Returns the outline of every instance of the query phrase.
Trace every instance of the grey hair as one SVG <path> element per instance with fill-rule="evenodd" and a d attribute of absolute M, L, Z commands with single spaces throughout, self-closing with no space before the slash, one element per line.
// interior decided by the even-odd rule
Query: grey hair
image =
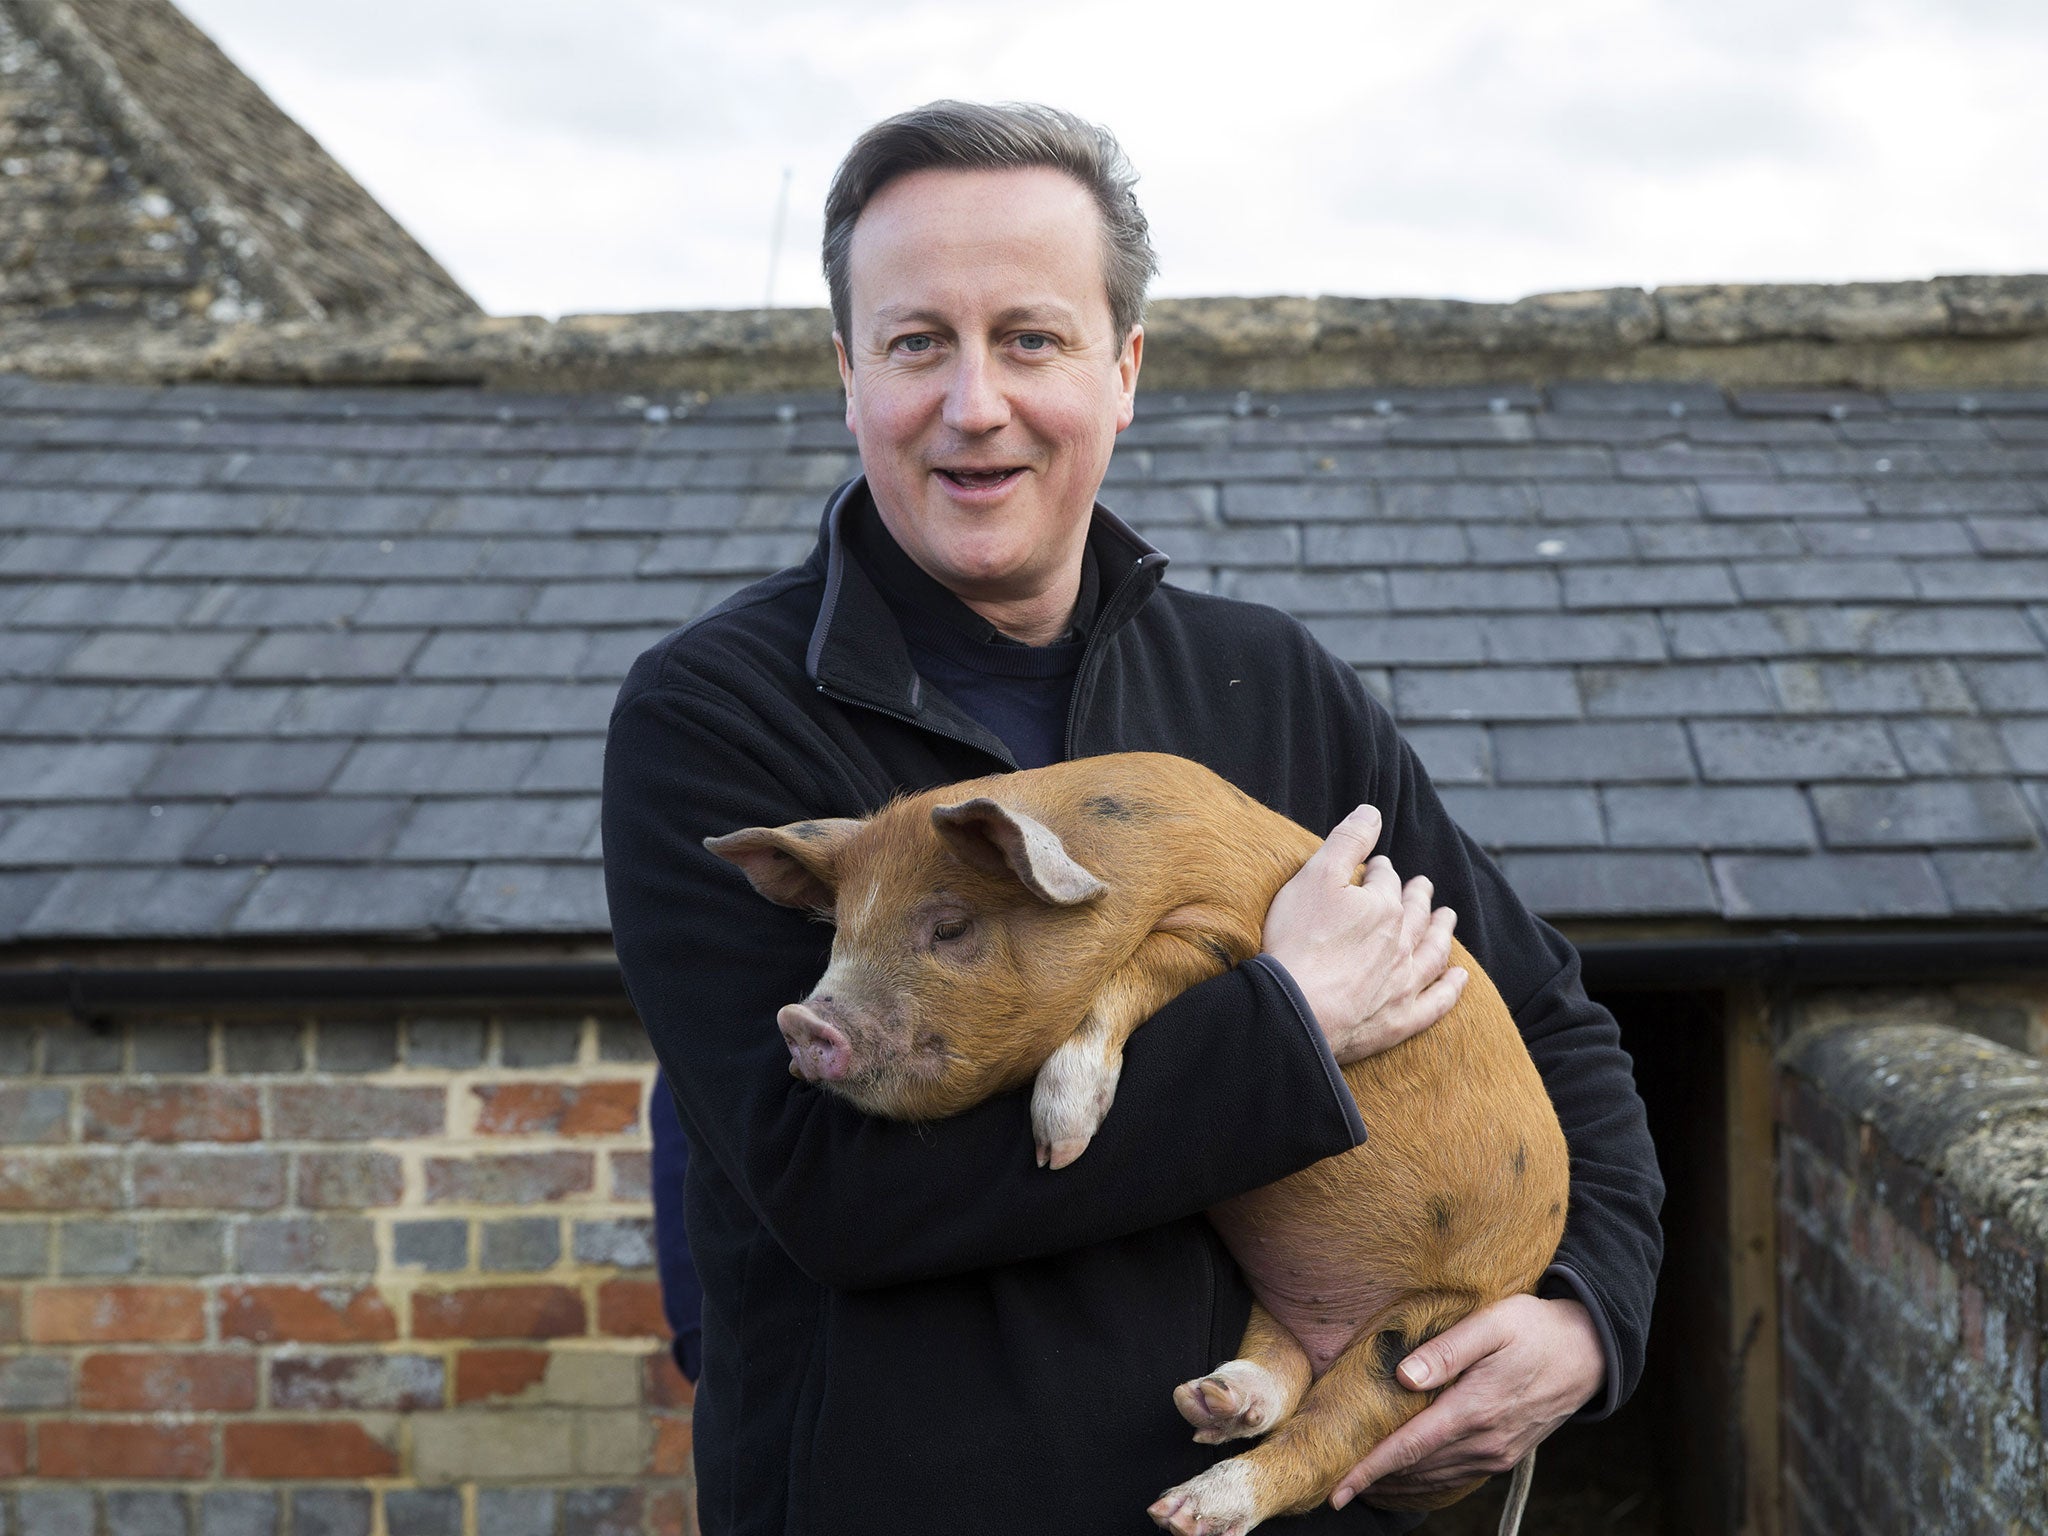
<path fill-rule="evenodd" d="M 1157 269 L 1146 218 L 1134 195 L 1136 172 L 1109 130 L 1056 108 L 1030 103 L 981 104 L 941 99 L 896 115 L 872 126 L 856 141 L 836 171 L 826 201 L 822 255 L 836 330 L 851 342 L 849 260 L 854 228 L 864 208 L 891 180 L 919 170 L 941 168 L 989 170 L 1041 166 L 1062 170 L 1090 193 L 1102 217 L 1105 252 L 1105 281 L 1116 339 L 1121 343 L 1142 318 L 1146 287 Z"/>

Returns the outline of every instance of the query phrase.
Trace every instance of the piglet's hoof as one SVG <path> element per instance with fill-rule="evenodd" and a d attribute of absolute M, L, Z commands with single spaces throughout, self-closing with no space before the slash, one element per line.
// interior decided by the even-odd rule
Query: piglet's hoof
<path fill-rule="evenodd" d="M 1183 1418 L 1197 1431 L 1193 1438 L 1199 1443 L 1216 1444 L 1232 1439 L 1263 1434 L 1279 1419 L 1279 1385 L 1265 1368 L 1249 1360 L 1234 1360 L 1221 1366 L 1211 1375 L 1182 1384 L 1174 1390 L 1174 1401 Z"/>
<path fill-rule="evenodd" d="M 1182 1536 L 1244 1536 L 1259 1520 L 1248 1468 L 1238 1459 L 1224 1462 L 1163 1494 L 1147 1511 L 1159 1527 Z"/>

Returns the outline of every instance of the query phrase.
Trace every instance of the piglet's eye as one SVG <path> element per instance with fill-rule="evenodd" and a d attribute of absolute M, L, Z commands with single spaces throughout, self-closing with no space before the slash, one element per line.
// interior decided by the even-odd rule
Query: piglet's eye
<path fill-rule="evenodd" d="M 956 939 L 964 935 L 969 925 L 966 918 L 945 919 L 936 924 L 933 931 L 933 939 L 942 941 Z"/>

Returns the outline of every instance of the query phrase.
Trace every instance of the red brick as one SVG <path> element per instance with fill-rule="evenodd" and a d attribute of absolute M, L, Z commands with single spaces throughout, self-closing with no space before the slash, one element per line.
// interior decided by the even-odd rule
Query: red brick
<path fill-rule="evenodd" d="M 651 1153 L 644 1151 L 619 1151 L 611 1153 L 612 1183 L 612 1196 L 615 1200 L 644 1202 L 651 1199 Z"/>
<path fill-rule="evenodd" d="M 39 1286 L 30 1293 L 27 1319 L 29 1340 L 40 1343 L 147 1342 L 191 1342 L 205 1338 L 203 1294 L 197 1287 L 141 1284 Z"/>
<path fill-rule="evenodd" d="M 478 1085 L 472 1089 L 480 1101 L 477 1122 L 477 1132 L 488 1135 L 554 1133 L 571 1136 L 620 1134 L 634 1129 L 639 1122 L 643 1087 L 636 1081 L 610 1081 L 577 1085 L 528 1082 Z"/>
<path fill-rule="evenodd" d="M 80 1366 L 78 1407 L 91 1411 L 236 1411 L 255 1407 L 257 1376 L 254 1354 L 194 1352 L 99 1353 L 85 1357 Z"/>
<path fill-rule="evenodd" d="M 162 1084 L 95 1084 L 84 1089 L 83 1139 L 87 1141 L 147 1142 L 250 1142 L 261 1135 L 259 1103 L 256 1088 L 246 1084 L 194 1082 Z"/>
<path fill-rule="evenodd" d="M 438 1087 L 405 1087 L 356 1083 L 280 1084 L 271 1090 L 271 1135 L 282 1140 L 353 1141 L 376 1139 L 410 1139 L 441 1134 L 445 1130 L 446 1091 Z"/>
<path fill-rule="evenodd" d="M 27 1426 L 18 1420 L 0 1420 L 0 1480 L 25 1476 L 29 1466 Z"/>
<path fill-rule="evenodd" d="M 664 1416 L 655 1419 L 655 1433 L 646 1470 L 650 1476 L 683 1476 L 691 1472 L 692 1426 L 690 1419 Z"/>
<path fill-rule="evenodd" d="M 12 1152 L 0 1156 L 0 1210 L 71 1210 L 119 1208 L 123 1203 L 118 1153 L 45 1153 Z"/>
<path fill-rule="evenodd" d="M 645 1360 L 643 1370 L 643 1403 L 650 1408 L 674 1408 L 692 1405 L 694 1401 L 694 1385 L 681 1373 L 670 1350 L 665 1347 L 649 1354 Z"/>
<path fill-rule="evenodd" d="M 700 1536 L 695 1516 L 694 1501 L 688 1489 L 670 1489 L 655 1492 L 650 1505 L 650 1536 Z"/>
<path fill-rule="evenodd" d="M 496 1398 L 516 1397 L 543 1380 L 550 1358 L 549 1352 L 537 1349 L 489 1348 L 463 1350 L 457 1358 L 456 1401 L 461 1404 Z"/>
<path fill-rule="evenodd" d="M 599 1332 L 615 1335 L 666 1337 L 669 1332 L 661 1303 L 660 1287 L 657 1281 L 616 1279 L 604 1283 L 598 1290 Z"/>
<path fill-rule="evenodd" d="M 389 1341 L 397 1337 L 396 1319 L 382 1296 L 372 1287 L 357 1288 L 293 1285 L 233 1285 L 222 1289 L 221 1337 L 242 1338 L 263 1342 L 281 1340 L 328 1343 Z"/>
<path fill-rule="evenodd" d="M 298 1202 L 306 1207 L 360 1209 L 397 1204 L 403 1193 L 402 1165 L 394 1154 L 377 1151 L 350 1151 L 342 1152 L 302 1152 L 297 1157 L 296 1188 Z"/>
<path fill-rule="evenodd" d="M 273 1359 L 270 1368 L 270 1404 L 274 1409 L 357 1412 L 380 1410 L 406 1412 L 443 1407 L 445 1367 L 440 1359 L 422 1355 L 357 1351 L 331 1354 L 289 1354 Z"/>
<path fill-rule="evenodd" d="M 258 1210 L 276 1208 L 284 1203 L 286 1159 L 278 1152 L 195 1152 L 151 1150 L 136 1154 L 133 1167 L 135 1205 L 146 1208 Z"/>
<path fill-rule="evenodd" d="M 484 1155 L 466 1159 L 434 1158 L 426 1159 L 426 1191 L 429 1202 L 466 1202 L 488 1204 L 533 1205 L 593 1192 L 596 1162 L 591 1152 L 553 1151 L 521 1154 Z"/>
<path fill-rule="evenodd" d="M 197 1479 L 209 1476 L 213 1460 L 210 1427 L 203 1425 L 172 1425 L 91 1421 L 44 1421 L 37 1429 L 37 1470 L 39 1477 L 65 1479 Z"/>
<path fill-rule="evenodd" d="M 581 1294 L 566 1287 L 549 1285 L 509 1285 L 413 1294 L 413 1335 L 422 1339 L 546 1338 L 579 1335 L 586 1331 L 587 1312 Z"/>
<path fill-rule="evenodd" d="M 325 1479 L 393 1476 L 399 1471 L 396 1450 L 371 1435 L 359 1422 L 343 1419 L 309 1421 L 241 1422 L 225 1425 L 223 1440 L 223 1476 L 232 1479 Z"/>

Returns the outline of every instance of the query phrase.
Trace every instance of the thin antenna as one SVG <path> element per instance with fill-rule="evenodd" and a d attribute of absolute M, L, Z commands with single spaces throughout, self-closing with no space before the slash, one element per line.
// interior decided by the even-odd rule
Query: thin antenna
<path fill-rule="evenodd" d="M 774 304 L 774 293 L 780 250 L 783 238 L 793 169 L 785 165 L 782 171 L 781 183 L 771 241 L 764 307 L 772 308 Z"/>

